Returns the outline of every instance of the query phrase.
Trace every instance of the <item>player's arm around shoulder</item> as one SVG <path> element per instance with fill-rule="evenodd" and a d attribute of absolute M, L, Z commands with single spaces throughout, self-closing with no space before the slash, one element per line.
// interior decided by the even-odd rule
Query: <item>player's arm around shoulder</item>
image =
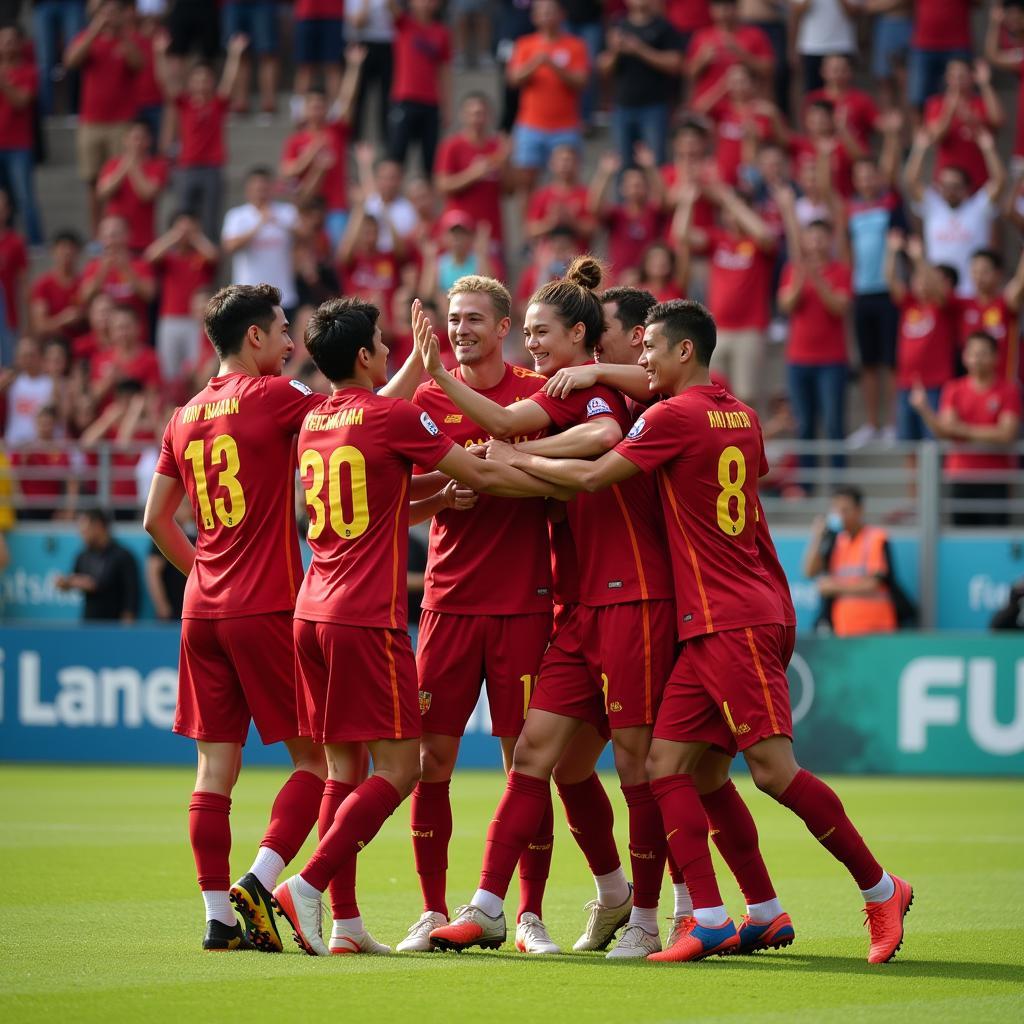
<path fill-rule="evenodd" d="M 328 396 L 314 391 L 301 381 L 294 378 L 266 376 L 258 379 L 260 397 L 268 403 L 270 416 L 285 433 L 297 434 L 307 414 L 327 400 Z"/>

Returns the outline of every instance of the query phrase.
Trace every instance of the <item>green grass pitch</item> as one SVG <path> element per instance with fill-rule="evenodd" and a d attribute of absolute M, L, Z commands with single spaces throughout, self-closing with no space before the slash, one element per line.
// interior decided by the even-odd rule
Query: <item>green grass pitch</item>
<path fill-rule="evenodd" d="M 0 859 L 4 877 L 0 950 L 0 1021 L 294 1021 L 525 1022 L 811 1021 L 1024 1021 L 1024 783 L 1003 781 L 836 779 L 850 812 L 884 863 L 909 878 L 917 890 L 903 949 L 893 964 L 871 968 L 865 962 L 867 942 L 857 893 L 846 875 L 786 811 L 740 782 L 759 823 L 765 857 L 796 927 L 797 942 L 784 951 L 679 966 L 605 962 L 601 954 L 528 958 L 507 945 L 501 951 L 314 960 L 289 943 L 284 955 L 200 953 L 203 917 L 184 825 L 192 774 L 182 769 L 1 766 L 0 773 Z M 377 938 L 395 944 L 421 910 L 408 836 L 408 808 L 403 806 L 359 861 L 359 894 L 364 919 Z M 457 774 L 452 788 L 455 813 L 449 895 L 453 903 L 467 900 L 475 887 L 483 836 L 502 784 L 498 773 Z M 556 806 L 556 843 L 544 916 L 556 941 L 569 950 L 584 921 L 582 906 L 592 895 L 592 882 Z M 232 870 L 237 875 L 248 867 L 282 771 L 244 771 L 234 797 Z M 725 898 L 733 914 L 743 913 L 739 893 L 719 862 Z M 613 778 L 607 780 L 616 808 L 620 850 L 624 850 L 625 810 Z"/>

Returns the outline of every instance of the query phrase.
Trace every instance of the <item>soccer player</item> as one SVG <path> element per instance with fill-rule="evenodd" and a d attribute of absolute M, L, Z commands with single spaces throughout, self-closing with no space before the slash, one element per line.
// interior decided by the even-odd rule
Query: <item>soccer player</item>
<path fill-rule="evenodd" d="M 639 478 L 630 485 L 594 498 L 585 495 L 569 505 L 568 517 L 579 562 L 579 602 L 560 621 L 543 661 L 522 734 L 517 742 L 506 789 L 489 832 L 481 885 L 471 902 L 451 924 L 431 931 L 433 945 L 447 949 L 500 945 L 505 939 L 503 900 L 516 862 L 540 823 L 553 770 L 573 833 L 586 855 L 599 890 L 578 949 L 603 948 L 620 925 L 630 924 L 610 957 L 636 957 L 660 948 L 656 915 L 666 848 L 645 765 L 655 713 L 674 653 L 671 577 L 664 556 L 665 536 L 653 478 Z M 455 404 L 493 436 L 506 437 L 586 423 L 600 430 L 605 451 L 620 438 L 631 422 L 621 396 L 602 386 L 576 392 L 565 402 L 539 393 L 504 409 L 446 372 L 441 364 L 436 337 L 421 348 L 428 371 Z M 604 331 L 604 313 L 593 290 L 600 282 L 600 265 L 586 256 L 572 262 L 564 278 L 545 285 L 531 298 L 524 330 L 537 370 L 550 375 L 561 366 L 587 361 Z M 592 773 L 577 785 L 564 785 L 556 767 L 575 742 L 595 734 L 606 740 L 610 729 L 617 769 L 629 809 L 634 892 L 630 894 Z M 565 441 L 555 436 L 523 443 L 531 451 L 549 451 Z"/>
<path fill-rule="evenodd" d="M 665 512 L 675 587 L 678 633 L 685 644 L 664 692 L 649 756 L 653 783 L 673 858 L 684 873 L 696 909 L 672 946 L 649 957 L 657 961 L 688 961 L 735 950 L 743 943 L 722 902 L 708 848 L 708 820 L 695 786 L 694 771 L 709 745 L 728 750 L 733 743 L 744 752 L 756 785 L 799 816 L 814 836 L 850 871 L 863 895 L 871 941 L 868 959 L 872 964 L 890 960 L 903 942 L 904 917 L 914 897 L 910 884 L 882 869 L 849 819 L 836 793 L 797 763 L 793 755 L 791 713 L 785 670 L 786 611 L 759 554 L 756 521 L 760 513 L 756 481 L 767 469 L 759 423 L 754 412 L 710 381 L 709 364 L 715 345 L 715 322 L 697 302 L 676 301 L 656 306 L 648 315 L 642 358 L 651 390 L 671 395 L 646 412 L 617 447 L 596 461 L 546 460 L 491 443 L 488 454 L 550 481 L 590 493 L 621 484 L 639 473 L 657 474 Z"/>
<path fill-rule="evenodd" d="M 349 761 L 354 743 L 368 745 L 375 772 L 342 800 L 314 855 L 300 874 L 290 877 L 274 889 L 275 906 L 292 926 L 297 942 L 310 955 L 366 951 L 360 918 L 337 919 L 330 947 L 322 940 L 321 897 L 340 872 L 350 879 L 354 859 L 413 788 L 419 777 L 420 715 L 416 667 L 406 626 L 406 571 L 410 487 L 413 464 L 429 471 L 436 469 L 478 491 L 514 495 L 556 495 L 559 490 L 516 471 L 488 464 L 442 434 L 429 415 L 404 401 L 373 393 L 386 379 L 388 348 L 382 343 L 377 308 L 356 298 L 326 302 L 313 314 L 306 335 L 307 351 L 332 386 L 332 396 L 305 417 L 298 441 L 299 467 L 310 517 L 308 537 L 314 558 L 297 597 L 294 625 L 296 661 L 302 694 L 303 731 L 325 747 L 330 780 L 335 778 L 338 764 Z M 427 317 L 416 308 L 413 328 L 422 331 Z M 355 911 L 354 887 L 348 898 Z"/>
<path fill-rule="evenodd" d="M 217 374 L 201 392 L 174 413 L 165 431 L 145 513 L 144 525 L 169 561 L 188 576 L 183 608 L 178 701 L 173 731 L 197 740 L 198 773 L 189 808 L 189 832 L 207 916 L 204 950 L 252 948 L 279 952 L 282 946 L 270 906 L 271 892 L 284 865 L 295 856 L 317 819 L 327 772 L 322 751 L 308 738 L 299 737 L 290 618 L 302 573 L 293 502 L 294 438 L 305 414 L 323 400 L 300 382 L 279 376 L 293 349 L 278 290 L 268 285 L 224 287 L 207 306 L 204 327 L 222 362 Z M 252 867 L 233 887 L 229 882 L 230 806 L 251 719 L 265 744 L 285 742 L 295 769 L 274 802 L 268 827 Z M 194 508 L 199 533 L 194 547 L 173 517 L 185 492 Z M 244 913 L 245 934 L 237 924 L 232 902 Z"/>

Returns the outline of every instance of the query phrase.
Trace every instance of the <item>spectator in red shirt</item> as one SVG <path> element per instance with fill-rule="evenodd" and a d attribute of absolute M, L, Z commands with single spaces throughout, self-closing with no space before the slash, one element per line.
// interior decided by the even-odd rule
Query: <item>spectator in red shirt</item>
<path fill-rule="evenodd" d="M 90 370 L 91 390 L 94 400 L 102 404 L 118 385 L 131 380 L 144 390 L 158 390 L 161 384 L 160 367 L 154 350 L 142 343 L 140 322 L 132 306 L 115 306 L 110 316 L 109 328 L 111 341 L 110 348 L 98 354 L 92 362 Z"/>
<path fill-rule="evenodd" d="M 820 424 L 828 441 L 841 441 L 844 437 L 845 403 L 847 369 L 846 330 L 845 318 L 851 303 L 852 283 L 850 266 L 833 258 L 833 238 L 831 226 L 823 221 L 816 221 L 803 230 L 797 250 L 783 270 L 778 298 L 780 310 L 789 316 L 789 335 L 786 357 L 790 396 L 798 425 L 798 438 L 803 441 L 815 440 Z M 801 461 L 812 466 L 818 461 L 812 456 Z M 833 465 L 842 465 L 842 457 L 834 454 Z"/>
<path fill-rule="evenodd" d="M 1014 277 L 1003 285 L 1003 257 L 995 250 L 983 249 L 974 253 L 971 258 L 969 271 L 975 290 L 973 297 L 959 299 L 960 325 L 959 344 L 963 350 L 968 339 L 974 332 L 983 331 L 997 343 L 996 373 L 1000 379 L 1016 382 L 1022 379 L 1021 342 L 1019 327 L 1019 315 L 1024 294 L 1024 252 L 1022 252 Z"/>
<path fill-rule="evenodd" d="M 230 106 L 230 98 L 239 70 L 242 55 L 248 44 L 248 37 L 235 35 L 229 40 L 227 57 L 219 84 L 211 66 L 199 63 L 189 72 L 186 88 L 183 92 L 168 64 L 167 40 L 158 38 L 155 51 L 158 75 L 163 83 L 169 104 L 174 107 L 177 117 L 177 133 L 180 143 L 177 159 L 176 190 L 178 206 L 197 211 L 205 233 L 216 238 L 220 231 L 223 190 L 223 168 L 226 162 L 225 122 Z"/>
<path fill-rule="evenodd" d="M 920 109 L 929 97 L 938 92 L 948 62 L 954 58 L 970 62 L 972 55 L 972 43 L 970 22 L 971 8 L 979 5 L 979 0 L 914 0 L 913 29 L 908 65 L 908 94 L 911 105 Z"/>
<path fill-rule="evenodd" d="M 40 340 L 55 337 L 72 338 L 84 325 L 83 310 L 78 301 L 80 278 L 78 267 L 82 246 L 80 237 L 74 231 L 62 231 L 55 235 L 51 244 L 51 269 L 35 279 L 31 286 L 29 300 L 29 327 L 32 334 Z"/>
<path fill-rule="evenodd" d="M 936 179 L 941 170 L 950 166 L 961 168 L 969 179 L 969 188 L 972 193 L 986 183 L 988 174 L 984 158 L 977 141 L 980 130 L 998 131 L 1005 119 L 1001 104 L 991 84 L 991 69 L 984 61 L 976 61 L 973 82 L 971 67 L 967 61 L 953 59 L 948 62 L 945 74 L 946 88 L 943 94 L 930 97 L 925 104 L 924 121 L 937 147 L 934 171 Z"/>
<path fill-rule="evenodd" d="M 1018 80 L 1017 117 L 1013 155 L 1018 158 L 1024 158 L 1024 0 L 1003 0 L 1002 6 L 993 6 L 990 13 L 985 45 L 985 56 L 991 65 L 1003 71 L 1016 75 Z"/>
<path fill-rule="evenodd" d="M 832 104 L 837 125 L 844 125 L 862 147 L 868 148 L 879 116 L 879 112 L 874 100 L 869 94 L 853 87 L 853 58 L 845 53 L 828 54 L 823 59 L 821 71 L 824 84 L 822 88 L 808 92 L 804 98 L 804 106 L 820 99 L 828 100 Z"/>
<path fill-rule="evenodd" d="M 847 121 L 838 121 L 835 115 L 835 108 L 830 100 L 819 99 L 807 104 L 804 115 L 805 135 L 793 137 L 790 144 L 794 162 L 798 165 L 806 161 L 812 162 L 827 161 L 832 189 L 847 200 L 853 193 L 852 176 L 853 161 L 869 153 L 854 136 Z"/>
<path fill-rule="evenodd" d="M 736 0 L 712 0 L 710 11 L 713 25 L 695 31 L 686 50 L 687 72 L 691 81 L 691 99 L 695 99 L 714 87 L 735 63 L 744 63 L 760 82 L 769 82 L 774 64 L 774 54 L 770 40 L 759 28 L 738 23 Z"/>
<path fill-rule="evenodd" d="M 641 258 L 636 276 L 635 286 L 650 293 L 659 303 L 686 298 L 687 283 L 687 263 L 685 247 L 673 247 L 665 242 L 655 242 L 646 249 Z"/>
<path fill-rule="evenodd" d="M 296 0 L 293 18 L 295 71 L 293 87 L 295 97 L 302 97 L 315 86 L 318 72 L 323 73 L 324 91 L 331 105 L 336 100 L 340 92 L 342 76 L 338 55 L 343 45 L 344 35 L 343 19 L 345 0 Z M 346 52 L 346 69 L 349 58 Z"/>
<path fill-rule="evenodd" d="M 143 67 L 143 57 L 131 31 L 132 6 L 129 0 L 105 0 L 95 10 L 89 26 L 72 41 L 66 51 L 64 63 L 69 70 L 81 69 L 81 100 L 77 141 L 79 174 L 88 187 L 91 230 L 96 231 L 100 217 L 99 203 L 95 193 L 96 182 L 105 163 L 119 152 L 123 136 L 135 115 L 137 107 L 136 86 L 139 73 Z"/>
<path fill-rule="evenodd" d="M 404 240 L 392 227 L 393 248 L 387 252 L 380 247 L 380 225 L 378 217 L 367 213 L 362 201 L 356 202 L 354 197 L 352 214 L 337 252 L 337 261 L 345 294 L 359 297 L 373 303 L 381 310 L 382 328 L 386 335 L 391 333 L 392 296 L 400 284 L 401 263 L 404 257 Z M 386 219 L 386 211 L 379 216 Z"/>
<path fill-rule="evenodd" d="M 155 297 L 156 287 L 151 268 L 145 261 L 132 257 L 128 244 L 128 224 L 121 217 L 108 216 L 99 224 L 98 239 L 102 253 L 87 264 L 83 270 L 80 297 L 82 304 L 87 306 L 95 294 L 103 290 L 118 304 L 129 304 L 135 311 L 140 323 L 146 322 L 148 307 Z"/>
<path fill-rule="evenodd" d="M 86 374 L 93 360 L 101 353 L 110 348 L 111 343 L 109 330 L 110 318 L 115 305 L 113 299 L 103 291 L 96 293 L 89 302 L 85 304 L 87 331 L 73 340 L 71 348 L 72 368 L 73 375 Z"/>
<path fill-rule="evenodd" d="M 35 133 L 33 118 L 33 104 L 37 89 L 37 73 L 33 64 L 24 57 L 24 41 L 17 26 L 0 27 L 0 173 L 6 181 L 29 243 L 34 246 L 43 244 L 43 233 L 34 186 L 34 157 Z"/>
<path fill-rule="evenodd" d="M 45 405 L 36 412 L 36 439 L 31 444 L 12 452 L 12 464 L 17 472 L 18 486 L 24 501 L 19 510 L 19 518 L 26 520 L 38 520 L 65 519 L 73 517 L 79 488 L 78 479 L 72 474 L 72 464 L 68 448 L 57 439 L 58 416 L 56 406 Z"/>
<path fill-rule="evenodd" d="M 1018 382 L 1001 379 L 997 371 L 997 344 L 995 338 L 983 331 L 975 331 L 968 338 L 963 352 L 967 376 L 948 381 L 942 388 L 938 414 L 933 411 L 924 388 L 917 385 L 912 391 L 909 401 L 935 435 L 944 439 L 987 446 L 1010 445 L 1018 439 L 1021 417 L 1021 394 Z M 1005 526 L 1010 522 L 1006 505 L 1010 496 L 1009 476 L 1015 473 L 1018 461 L 1012 453 L 978 452 L 968 448 L 952 452 L 945 459 L 944 473 L 952 482 L 953 501 L 989 501 L 991 510 L 953 509 L 953 524 L 968 526 Z M 1001 480 L 984 479 L 989 474 L 1005 477 Z"/>
<path fill-rule="evenodd" d="M 145 122 L 150 131 L 151 145 L 155 148 L 160 139 L 165 102 L 163 86 L 156 72 L 156 40 L 165 34 L 160 20 L 154 13 L 145 13 L 137 9 L 134 14 L 133 21 L 134 38 L 143 62 L 136 81 L 136 94 L 137 104 L 135 118 Z"/>
<path fill-rule="evenodd" d="M 589 211 L 588 188 L 579 180 L 580 162 L 577 150 L 571 146 L 564 145 L 555 148 L 549 160 L 550 183 L 534 191 L 530 197 L 526 214 L 526 235 L 529 240 L 534 241 L 546 236 L 556 227 L 567 227 L 577 240 L 577 251 L 582 252 L 588 247 L 596 227 Z"/>
<path fill-rule="evenodd" d="M 390 158 L 404 167 L 409 148 L 414 144 L 419 147 L 424 175 L 432 174 L 442 123 L 448 123 L 448 106 L 451 90 L 451 42 L 448 28 L 437 18 L 438 0 L 409 0 L 409 11 L 395 13 L 394 64 L 389 115 L 388 151 Z"/>
<path fill-rule="evenodd" d="M 180 211 L 173 218 L 169 230 L 147 248 L 143 258 L 156 270 L 160 284 L 160 299 L 156 330 L 156 349 L 163 379 L 169 382 L 179 379 L 185 367 L 196 362 L 199 357 L 199 336 L 191 311 L 192 297 L 198 291 L 211 285 L 215 278 L 219 253 L 216 245 L 203 234 L 197 218 L 189 211 Z"/>
<path fill-rule="evenodd" d="M 20 314 L 27 304 L 27 285 L 28 251 L 24 238 L 11 226 L 12 214 L 10 203 L 7 193 L 0 189 L 0 285 L 4 291 L 6 327 L 15 333 L 20 327 Z"/>
<path fill-rule="evenodd" d="M 362 64 L 366 53 L 364 46 L 350 46 L 346 51 L 346 69 L 336 101 L 331 108 L 326 93 L 315 89 L 308 90 L 304 98 L 302 127 L 285 140 L 280 167 L 281 178 L 296 182 L 296 202 L 301 203 L 316 196 L 323 199 L 326 212 L 326 230 L 333 246 L 338 245 L 348 218 L 347 158 L 350 142 L 351 116 Z"/>
<path fill-rule="evenodd" d="M 163 158 L 150 155 L 152 139 L 148 122 L 137 119 L 124 136 L 121 155 L 108 160 L 101 171 L 97 185 L 97 197 L 103 208 L 103 216 L 117 216 L 123 218 L 129 226 L 129 247 L 135 255 L 140 254 L 154 240 L 157 201 L 168 181 L 168 166 Z"/>

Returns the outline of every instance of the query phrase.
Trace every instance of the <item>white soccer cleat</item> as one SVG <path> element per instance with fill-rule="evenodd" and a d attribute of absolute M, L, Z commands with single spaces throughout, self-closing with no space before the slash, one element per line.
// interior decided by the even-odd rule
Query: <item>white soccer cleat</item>
<path fill-rule="evenodd" d="M 617 959 L 646 958 L 650 953 L 660 952 L 662 948 L 660 938 L 657 934 L 651 934 L 641 925 L 627 925 L 614 948 L 606 954 L 606 959 Z"/>
<path fill-rule="evenodd" d="M 544 924 L 536 914 L 527 912 L 523 914 L 516 927 L 516 948 L 521 952 L 532 954 L 561 954 L 561 948 L 553 942 Z"/>
<path fill-rule="evenodd" d="M 344 930 L 339 934 L 332 933 L 329 944 L 330 955 L 353 955 L 357 954 L 386 955 L 393 953 L 391 947 L 377 941 L 366 929 L 358 933 L 351 932 Z"/>
<path fill-rule="evenodd" d="M 577 951 L 597 951 L 606 949 L 617 930 L 627 924 L 633 907 L 632 886 L 630 883 L 630 895 L 624 903 L 616 907 L 605 907 L 596 899 L 589 902 L 585 907 L 590 913 L 584 933 L 575 943 L 573 948 Z"/>
<path fill-rule="evenodd" d="M 292 928 L 295 940 L 306 953 L 313 956 L 330 956 L 330 950 L 323 940 L 322 925 L 322 902 L 320 898 L 313 899 L 300 895 L 296 886 L 299 876 L 295 875 L 280 884 L 274 889 L 272 905 L 286 920 Z"/>
<path fill-rule="evenodd" d="M 430 931 L 448 925 L 447 919 L 441 912 L 427 911 L 409 928 L 407 937 L 397 944 L 396 952 L 432 952 L 434 947 L 430 939 Z"/>

